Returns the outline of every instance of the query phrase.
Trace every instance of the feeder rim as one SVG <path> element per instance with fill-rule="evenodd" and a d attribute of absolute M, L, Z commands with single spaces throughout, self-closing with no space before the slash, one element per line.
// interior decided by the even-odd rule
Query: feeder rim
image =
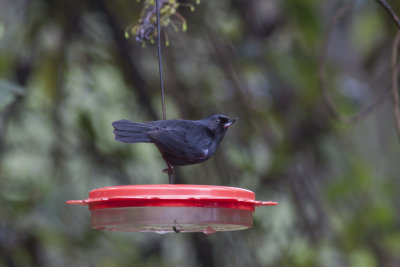
<path fill-rule="evenodd" d="M 180 184 L 147 184 L 145 185 L 125 185 L 104 187 L 92 190 L 89 194 L 89 198 L 82 200 L 73 200 L 67 201 L 68 204 L 79 205 L 88 205 L 90 209 L 98 207 L 118 207 L 122 205 L 127 207 L 156 206 L 211 206 L 244 207 L 247 209 L 254 209 L 254 207 L 262 206 L 277 205 L 277 202 L 269 201 L 256 201 L 254 192 L 242 188 L 225 186 Z"/>

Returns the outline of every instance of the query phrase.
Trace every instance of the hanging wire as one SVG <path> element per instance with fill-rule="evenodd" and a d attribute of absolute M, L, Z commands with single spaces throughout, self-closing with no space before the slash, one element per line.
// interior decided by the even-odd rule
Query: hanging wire
<path fill-rule="evenodd" d="M 157 27 L 157 40 L 158 56 L 159 70 L 160 80 L 161 94 L 162 110 L 162 114 L 163 120 L 167 120 L 166 119 L 165 98 L 163 82 L 162 60 L 161 52 L 160 35 L 160 5 L 159 0 L 155 0 L 156 4 Z"/>
<path fill-rule="evenodd" d="M 157 26 L 157 38 L 158 58 L 159 68 L 160 80 L 161 96 L 162 108 L 162 112 L 163 120 L 166 120 L 165 95 L 164 92 L 163 80 L 162 61 L 161 50 L 161 46 L 160 35 L 161 37 L 160 31 L 161 33 L 160 26 L 160 5 L 159 0 L 155 0 L 156 6 Z M 173 168 L 167 161 L 167 167 L 166 171 L 168 175 L 169 179 L 169 183 L 172 184 L 174 183 L 174 173 Z"/>

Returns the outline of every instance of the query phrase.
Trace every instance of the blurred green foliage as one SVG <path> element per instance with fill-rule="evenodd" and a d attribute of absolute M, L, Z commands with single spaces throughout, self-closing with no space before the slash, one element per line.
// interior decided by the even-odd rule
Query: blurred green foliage
<path fill-rule="evenodd" d="M 160 119 L 161 112 L 156 48 L 150 45 L 144 48 L 124 36 L 125 27 L 140 18 L 143 2 L 120 0 L 116 1 L 4 0 L 0 2 L 0 266 L 277 266 L 400 266 L 399 172 L 399 143 L 396 135 L 389 96 L 370 114 L 353 123 L 343 124 L 331 119 L 322 100 L 317 78 L 319 50 L 329 22 L 340 5 L 341 1 L 261 0 L 235 0 L 201 1 L 194 12 L 184 6 L 176 9 L 188 22 L 187 32 L 176 32 L 170 26 L 164 29 L 170 40 L 169 48 L 163 47 L 167 110 L 167 118 L 199 119 L 214 113 L 240 118 L 228 133 L 213 158 L 203 164 L 178 168 L 176 179 L 181 183 L 226 185 L 248 188 L 256 193 L 257 199 L 278 201 L 280 206 L 256 209 L 253 230 L 219 233 L 208 236 L 201 234 L 154 234 L 102 232 L 91 229 L 89 212 L 84 208 L 66 205 L 65 200 L 85 198 L 91 189 L 109 185 L 130 184 L 167 183 L 167 177 L 161 173 L 164 163 L 155 146 L 147 144 L 126 145 L 114 141 L 110 122 L 124 118 L 137 121 Z M 327 61 L 328 83 L 336 106 L 344 115 L 352 114 L 372 102 L 388 85 L 390 74 L 390 51 L 396 30 L 386 12 L 373 1 L 356 1 L 349 15 L 337 24 L 330 39 Z M 400 3 L 391 1 L 395 11 L 400 12 Z"/>

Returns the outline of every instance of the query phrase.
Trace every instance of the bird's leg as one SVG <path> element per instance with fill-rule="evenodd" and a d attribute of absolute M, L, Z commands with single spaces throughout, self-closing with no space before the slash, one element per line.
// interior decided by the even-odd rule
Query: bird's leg
<path fill-rule="evenodd" d="M 167 164 L 167 168 L 162 170 L 163 172 L 168 174 L 169 180 L 169 184 L 174 184 L 174 171 L 173 166 L 171 166 L 168 162 Z"/>
<path fill-rule="evenodd" d="M 174 173 L 173 168 L 171 165 L 168 170 L 169 184 L 174 184 Z"/>

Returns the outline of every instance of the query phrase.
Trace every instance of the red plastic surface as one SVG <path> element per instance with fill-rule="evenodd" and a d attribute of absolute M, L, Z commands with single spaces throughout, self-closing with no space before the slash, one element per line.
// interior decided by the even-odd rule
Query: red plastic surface
<path fill-rule="evenodd" d="M 255 194 L 251 191 L 245 189 L 225 186 L 195 185 L 157 184 L 149 185 L 134 185 L 114 186 L 95 189 L 89 193 L 89 198 L 84 200 L 71 200 L 66 202 L 69 204 L 84 205 L 88 205 L 90 210 L 97 209 L 124 207 L 203 207 L 226 208 L 249 210 L 254 211 L 255 206 L 277 205 L 277 202 L 267 201 L 255 201 Z"/>

